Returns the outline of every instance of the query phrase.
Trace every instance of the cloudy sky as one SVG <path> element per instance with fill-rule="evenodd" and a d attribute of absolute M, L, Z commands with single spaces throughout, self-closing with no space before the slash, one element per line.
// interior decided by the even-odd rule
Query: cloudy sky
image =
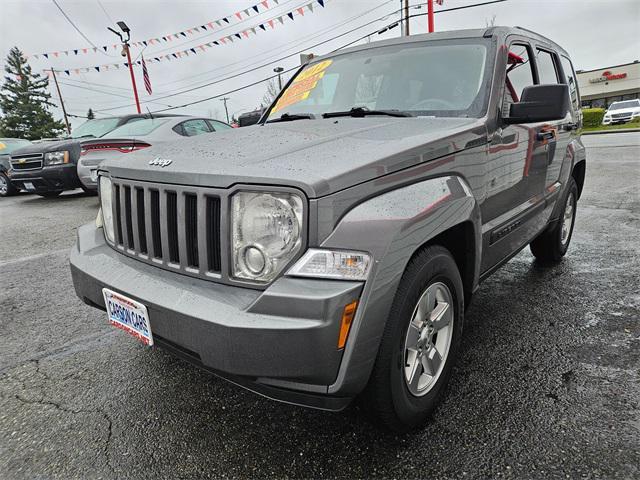
<path fill-rule="evenodd" d="M 174 41 L 146 47 L 144 54 L 146 59 L 194 47 L 239 32 L 313 2 L 313 9 L 275 26 L 250 37 L 181 58 L 149 64 L 148 68 L 153 88 L 153 96 L 144 91 L 141 70 L 136 71 L 143 110 L 154 111 L 220 95 L 271 76 L 275 67 L 294 68 L 299 62 L 299 51 L 325 53 L 372 33 L 397 19 L 400 0 L 326 0 L 324 9 L 314 0 L 268 0 L 269 9 L 265 11 L 259 0 L 160 1 L 156 0 L 55 0 L 81 33 L 76 30 L 52 0 L 0 0 L 0 55 L 3 60 L 12 46 L 17 46 L 28 56 L 33 69 L 70 70 L 70 75 L 59 74 L 61 88 L 68 112 L 83 116 L 91 106 L 99 117 L 135 112 L 128 72 L 122 68 L 76 74 L 73 69 L 125 61 L 112 46 L 118 39 L 105 28 L 122 19 L 131 27 L 133 41 L 166 36 L 228 16 L 231 22 L 223 29 L 215 24 L 213 33 L 207 30 Z M 436 31 L 483 27 L 495 17 L 495 25 L 518 25 L 538 32 L 556 41 L 571 53 L 576 69 L 591 69 L 630 62 L 640 58 L 640 44 L 637 33 L 640 28 L 640 0 L 508 0 L 504 2 L 435 15 Z M 251 110 L 261 103 L 267 85 L 263 82 L 227 95 L 230 116 Z M 225 118 L 224 106 L 218 97 L 173 112 Z M 110 45 L 108 52 L 43 57 L 33 58 L 36 53 L 92 48 L 92 45 Z M 486 0 L 446 0 L 437 10 L 481 3 Z M 427 28 L 426 16 L 412 18 L 411 33 L 425 33 Z M 257 3 L 262 12 L 240 20 L 233 15 Z M 412 14 L 425 13 L 424 0 L 411 0 Z M 371 41 L 401 34 L 397 28 L 381 35 L 374 34 L 369 37 Z M 132 56 L 137 57 L 143 49 L 132 47 Z M 82 120 L 72 118 L 72 125 L 78 125 Z M 62 111 L 55 109 L 54 114 L 60 118 Z"/>

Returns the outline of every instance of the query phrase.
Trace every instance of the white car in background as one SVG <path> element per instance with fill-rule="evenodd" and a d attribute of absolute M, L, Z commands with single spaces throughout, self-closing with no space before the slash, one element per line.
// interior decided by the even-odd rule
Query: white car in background
<path fill-rule="evenodd" d="M 613 102 L 605 113 L 602 123 L 603 125 L 607 125 L 619 123 L 624 123 L 636 118 L 640 117 L 640 99 L 634 99 L 625 101 Z"/>

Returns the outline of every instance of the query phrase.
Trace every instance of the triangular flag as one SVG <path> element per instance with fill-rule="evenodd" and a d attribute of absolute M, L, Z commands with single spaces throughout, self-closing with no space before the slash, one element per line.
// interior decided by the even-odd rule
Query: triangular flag
<path fill-rule="evenodd" d="M 241 39 L 241 35 L 238 33 L 233 34 L 239 39 Z"/>
<path fill-rule="evenodd" d="M 276 5 L 279 5 L 279 0 L 273 0 Z"/>
<path fill-rule="evenodd" d="M 226 44 L 226 40 L 223 36 L 223 38 L 220 38 L 219 40 L 222 44 Z"/>
<path fill-rule="evenodd" d="M 245 9 L 244 12 L 246 16 L 250 16 L 249 11 L 249 9 Z"/>
<path fill-rule="evenodd" d="M 239 20 L 242 20 L 242 16 L 240 12 L 236 12 L 235 15 Z"/>
<path fill-rule="evenodd" d="M 216 20 L 215 23 L 219 26 L 221 26 L 221 22 L 220 20 Z"/>
<path fill-rule="evenodd" d="M 34 54 L 34 56 L 33 54 L 34 58 L 38 59 L 36 58 L 38 58 L 38 54 Z"/>
<path fill-rule="evenodd" d="M 250 28 L 252 32 L 255 36 L 256 33 L 256 31 L 255 27 L 252 27 Z"/>
<path fill-rule="evenodd" d="M 233 37 L 231 35 L 226 37 L 229 41 L 233 43 L 234 41 Z"/>
<path fill-rule="evenodd" d="M 144 46 L 146 47 L 147 46 L 147 42 L 145 41 L 143 41 Z"/>
<path fill-rule="evenodd" d="M 101 67 L 98 66 L 94 67 L 96 71 L 100 72 L 100 68 Z"/>
<path fill-rule="evenodd" d="M 193 30 L 191 29 L 187 29 L 187 33 L 192 34 L 193 32 Z"/>
<path fill-rule="evenodd" d="M 186 37 L 186 33 L 184 32 L 180 32 L 180 36 L 181 35 L 184 37 Z"/>
<path fill-rule="evenodd" d="M 209 22 L 208 21 L 207 26 L 209 26 L 209 28 L 213 29 L 213 22 Z"/>
<path fill-rule="evenodd" d="M 229 23 L 230 23 L 227 17 L 224 17 L 222 20 L 228 24 Z"/>
<path fill-rule="evenodd" d="M 59 55 L 59 52 L 53 52 L 53 54 L 57 59 Z"/>
<path fill-rule="evenodd" d="M 205 51 L 205 49 L 204 45 L 199 45 L 199 48 L 203 51 Z"/>
<path fill-rule="evenodd" d="M 309 3 L 307 6 L 310 12 L 313 12 L 313 7 L 312 3 Z"/>
<path fill-rule="evenodd" d="M 277 19 L 282 25 L 284 22 L 283 18 L 282 16 L 278 16 L 280 17 L 277 17 Z"/>
<path fill-rule="evenodd" d="M 263 8 L 267 9 L 269 8 L 268 3 L 268 1 L 267 0 L 263 0 L 262 2 L 261 0 L 261 4 L 265 7 Z"/>
<path fill-rule="evenodd" d="M 259 26 L 261 29 L 266 31 L 266 26 L 265 28 L 264 24 L 260 24 Z"/>
<path fill-rule="evenodd" d="M 104 69 L 107 70 L 109 69 L 109 65 L 104 65 Z"/>
<path fill-rule="evenodd" d="M 320 5 L 320 6 L 324 8 L 324 0 L 317 0 Z"/>
<path fill-rule="evenodd" d="M 259 13 L 259 10 L 257 5 L 253 5 L 252 7 L 255 12 L 258 13 Z"/>
<path fill-rule="evenodd" d="M 247 30 L 246 30 L 242 32 L 242 35 L 246 38 L 248 38 L 249 35 Z"/>
<path fill-rule="evenodd" d="M 201 25 L 201 28 L 206 31 L 207 29 L 206 25 Z"/>
<path fill-rule="evenodd" d="M 43 56 L 48 59 L 49 58 L 47 53 L 44 53 Z"/>
<path fill-rule="evenodd" d="M 304 8 L 302 7 L 296 9 L 298 13 L 302 16 L 304 16 Z"/>
<path fill-rule="evenodd" d="M 292 21 L 294 19 L 293 14 L 293 12 L 288 12 L 287 15 Z"/>
<path fill-rule="evenodd" d="M 164 37 L 163 35 L 162 40 L 166 42 L 167 41 L 167 37 L 165 35 Z"/>
<path fill-rule="evenodd" d="M 269 23 L 270 26 L 273 30 L 274 26 L 274 21 L 273 19 L 269 19 L 267 23 Z"/>
<path fill-rule="evenodd" d="M 68 51 L 64 51 L 64 53 L 67 57 L 69 52 Z"/>
<path fill-rule="evenodd" d="M 103 46 L 102 48 L 103 48 L 106 53 L 107 51 L 107 46 Z"/>
<path fill-rule="evenodd" d="M 74 72 L 77 74 L 79 74 L 79 70 L 80 71 L 77 67 L 75 70 L 74 68 Z"/>
<path fill-rule="evenodd" d="M 199 33 L 199 28 L 198 27 L 194 27 L 193 30 Z"/>
<path fill-rule="evenodd" d="M 195 54 L 196 54 L 196 50 L 193 48 L 188 49 Z"/>
<path fill-rule="evenodd" d="M 219 46 L 219 42 L 217 41 L 213 41 L 213 45 L 214 44 Z"/>
<path fill-rule="evenodd" d="M 94 47 L 93 49 L 94 53 L 97 52 L 98 48 L 97 50 L 97 47 Z"/>
<path fill-rule="evenodd" d="M 69 76 L 70 75 L 70 71 L 68 70 L 64 70 L 65 73 Z"/>

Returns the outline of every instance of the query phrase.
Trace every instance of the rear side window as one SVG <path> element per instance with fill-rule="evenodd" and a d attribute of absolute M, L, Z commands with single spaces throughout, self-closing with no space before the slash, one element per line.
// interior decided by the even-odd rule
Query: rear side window
<path fill-rule="evenodd" d="M 536 62 L 538 71 L 539 81 L 540 84 L 558 84 L 558 75 L 553 53 L 543 50 L 537 50 Z"/>
<path fill-rule="evenodd" d="M 185 136 L 196 136 L 202 134 L 211 132 L 211 131 L 206 121 L 202 119 L 195 120 L 191 120 L 183 122 L 182 126 Z"/>
<path fill-rule="evenodd" d="M 567 57 L 562 56 L 561 59 L 562 66 L 566 80 L 566 82 L 568 85 L 572 104 L 575 110 L 579 110 L 580 104 L 579 95 L 577 81 L 574 69 L 570 61 Z"/>
<path fill-rule="evenodd" d="M 230 129 L 232 129 L 232 127 L 222 122 L 217 121 L 213 120 L 208 120 L 209 125 L 211 126 L 213 131 L 220 131 Z"/>
<path fill-rule="evenodd" d="M 510 112 L 510 105 L 520 100 L 524 88 L 535 84 L 534 80 L 532 66 L 530 59 L 530 50 L 528 46 L 524 44 L 512 44 L 509 51 L 507 64 L 505 92 L 503 102 L 502 113 L 504 117 L 508 117 Z"/>

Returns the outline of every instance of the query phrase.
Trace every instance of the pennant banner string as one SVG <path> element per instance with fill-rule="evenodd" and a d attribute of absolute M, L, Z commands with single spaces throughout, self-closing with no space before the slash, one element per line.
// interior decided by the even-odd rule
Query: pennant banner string
<path fill-rule="evenodd" d="M 170 43 L 177 39 L 181 39 L 201 33 L 221 29 L 233 21 L 241 22 L 252 16 L 263 13 L 273 8 L 290 2 L 292 0 L 265 0 L 247 8 L 221 18 L 203 23 L 199 25 L 174 33 L 170 33 L 140 41 L 129 42 L 131 47 L 145 47 L 151 45 Z M 99 51 L 106 53 L 122 46 L 119 44 L 111 44 L 98 47 L 84 48 L 77 48 L 27 55 L 27 58 L 58 58 L 63 55 L 66 56 L 76 56 L 80 54 L 84 54 L 95 53 Z"/>
<path fill-rule="evenodd" d="M 275 29 L 276 26 L 284 24 L 286 17 L 292 21 L 296 18 L 318 11 L 318 8 L 314 9 L 314 5 L 319 5 L 324 7 L 330 0 L 314 0 L 301 7 L 296 7 L 296 9 L 247 28 L 238 32 L 234 33 L 197 45 L 188 48 L 167 53 L 147 52 L 148 57 L 144 57 L 147 64 L 177 60 L 182 58 L 196 55 L 200 52 L 204 52 L 208 49 L 246 39 L 261 32 Z M 77 68 L 63 68 L 55 69 L 56 72 L 67 75 L 92 72 L 100 72 L 118 69 L 122 66 L 128 68 L 128 63 L 124 62 Z M 141 60 L 136 60 L 131 63 L 137 65 L 141 65 Z M 50 74 L 49 69 L 43 69 L 43 72 Z M 271 2 L 276 0 L 264 0 Z"/>

